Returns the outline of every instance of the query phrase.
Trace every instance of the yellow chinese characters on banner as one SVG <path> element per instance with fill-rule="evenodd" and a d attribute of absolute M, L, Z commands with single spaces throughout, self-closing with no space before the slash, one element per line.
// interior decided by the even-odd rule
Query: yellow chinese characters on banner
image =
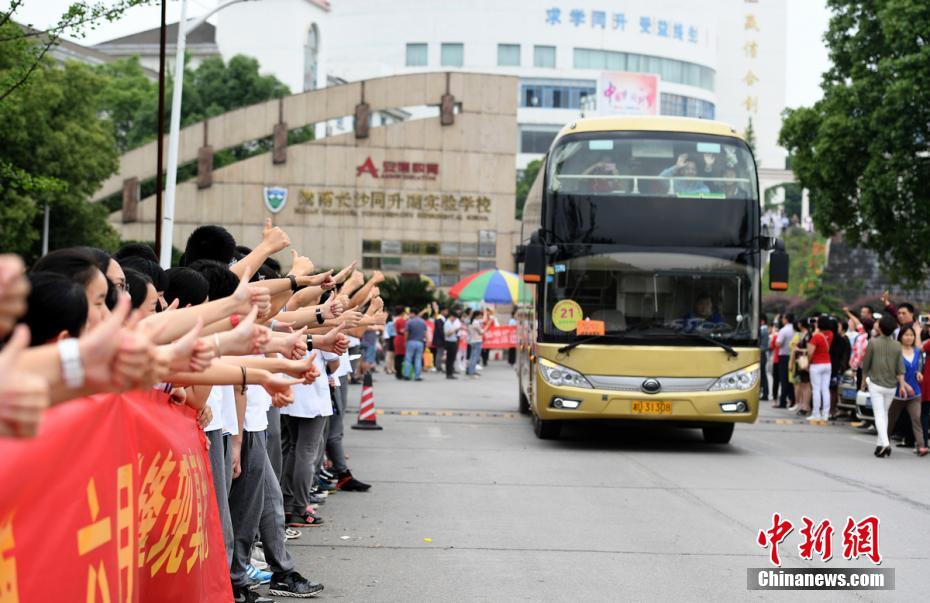
<path fill-rule="evenodd" d="M 760 78 L 753 69 L 755 61 L 758 57 L 759 45 L 755 37 L 760 31 L 760 24 L 756 14 L 747 12 L 744 16 L 744 30 L 749 37 L 743 45 L 743 50 L 749 64 L 742 80 L 746 86 L 746 95 L 741 103 L 748 113 L 753 114 L 758 113 L 759 98 L 755 88 Z M 754 0 L 745 0 L 745 4 L 755 4 Z"/>

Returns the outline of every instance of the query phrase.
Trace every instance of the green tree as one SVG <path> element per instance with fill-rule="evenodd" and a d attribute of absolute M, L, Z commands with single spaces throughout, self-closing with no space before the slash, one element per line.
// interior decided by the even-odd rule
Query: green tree
<path fill-rule="evenodd" d="M 403 275 L 394 277 L 386 277 L 385 281 L 378 286 L 387 309 L 392 312 L 396 306 L 409 307 L 418 311 L 434 301 L 435 290 L 424 280 L 417 275 Z"/>
<path fill-rule="evenodd" d="M 833 14 L 825 38 L 833 65 L 822 78 L 823 98 L 812 106 L 786 111 L 779 140 L 792 156 L 792 167 L 801 185 L 809 190 L 816 227 L 828 236 L 842 231 L 851 243 L 861 244 L 885 256 L 889 276 L 908 285 L 915 285 L 927 276 L 930 265 L 930 222 L 923 218 L 930 204 L 930 157 L 927 150 L 930 139 L 930 47 L 925 40 L 930 27 L 930 4 L 922 0 L 827 0 Z"/>
<path fill-rule="evenodd" d="M 26 81 L 0 102 L 0 166 L 5 166 L 0 172 L 0 248 L 19 253 L 29 261 L 35 258 L 40 250 L 41 212 L 45 204 L 51 208 L 50 244 L 54 247 L 83 244 L 111 247 L 119 241 L 115 232 L 106 222 L 106 208 L 87 203 L 87 199 L 116 168 L 118 157 L 111 123 L 101 116 L 101 90 L 106 86 L 103 78 L 87 65 L 70 62 L 59 68 L 46 57 Z M 33 41 L 11 44 L 0 44 L 3 60 L 0 64 L 0 80 L 8 75 L 3 69 L 15 69 L 32 54 L 22 45 L 37 44 Z M 19 26 L 8 24 L 0 27 L 0 37 L 13 35 Z M 9 54 L 14 48 L 21 54 L 17 57 Z"/>
<path fill-rule="evenodd" d="M 104 64 L 98 67 L 98 73 L 103 76 L 106 83 L 101 94 L 101 99 L 104 109 L 112 124 L 118 149 L 122 153 L 155 138 L 157 130 L 158 92 L 158 84 L 146 75 L 137 56 Z"/>
<path fill-rule="evenodd" d="M 542 160 L 534 160 L 528 163 L 521 176 L 518 176 L 516 184 L 516 218 L 521 219 L 525 203 L 529 192 L 533 184 L 542 165 Z"/>
<path fill-rule="evenodd" d="M 743 134 L 745 141 L 754 154 L 756 151 L 756 139 L 753 124 L 751 116 L 748 120 L 747 126 Z"/>

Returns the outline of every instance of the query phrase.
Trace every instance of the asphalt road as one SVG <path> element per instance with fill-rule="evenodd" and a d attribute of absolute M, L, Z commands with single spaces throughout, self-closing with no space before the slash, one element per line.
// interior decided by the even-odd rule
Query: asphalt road
<path fill-rule="evenodd" d="M 499 362 L 477 379 L 450 381 L 433 372 L 421 383 L 400 382 L 384 374 L 376 375 L 375 394 L 382 432 L 346 430 L 350 466 L 357 477 L 374 485 L 369 493 L 335 493 L 320 510 L 328 523 L 289 543 L 300 570 L 326 584 L 322 598 L 357 601 L 682 600 L 808 599 L 813 600 L 897 600 L 925 598 L 930 582 L 930 460 L 896 448 L 886 460 L 873 458 L 874 439 L 844 424 L 813 427 L 765 404 L 755 425 L 738 425 L 730 446 L 706 445 L 697 430 L 618 429 L 595 426 L 571 427 L 560 441 L 540 441 L 533 435 L 529 419 L 516 413 L 516 380 L 511 370 Z M 770 528 L 774 511 L 798 525 L 780 548 L 784 568 L 873 567 L 867 560 L 849 561 L 842 558 L 842 530 L 848 515 L 858 520 L 875 513 L 880 519 L 879 547 L 884 559 L 880 567 L 896 569 L 895 591 L 760 592 L 746 590 L 746 568 L 768 566 L 768 552 L 755 543 L 759 530 Z M 801 516 L 832 520 L 834 557 L 829 563 L 799 559 Z M 357 408 L 361 387 L 350 389 L 350 407 Z"/>

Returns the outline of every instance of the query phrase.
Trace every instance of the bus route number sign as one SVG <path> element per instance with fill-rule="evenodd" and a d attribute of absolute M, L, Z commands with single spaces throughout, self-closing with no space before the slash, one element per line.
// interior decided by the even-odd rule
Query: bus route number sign
<path fill-rule="evenodd" d="M 576 330 L 577 323 L 583 319 L 582 308 L 578 303 L 570 299 L 561 300 L 554 305 L 552 312 L 552 321 L 554 326 L 561 331 L 571 332 Z"/>

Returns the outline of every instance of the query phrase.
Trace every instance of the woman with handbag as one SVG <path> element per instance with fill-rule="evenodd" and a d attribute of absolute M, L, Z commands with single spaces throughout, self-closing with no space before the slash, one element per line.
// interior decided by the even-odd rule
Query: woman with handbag
<path fill-rule="evenodd" d="M 807 415 L 811 410 L 811 386 L 809 368 L 810 364 L 807 352 L 810 336 L 811 338 L 808 319 L 801 319 L 795 325 L 795 340 L 790 359 L 790 366 L 794 374 L 796 404 L 788 410 L 796 410 L 798 415 Z"/>

